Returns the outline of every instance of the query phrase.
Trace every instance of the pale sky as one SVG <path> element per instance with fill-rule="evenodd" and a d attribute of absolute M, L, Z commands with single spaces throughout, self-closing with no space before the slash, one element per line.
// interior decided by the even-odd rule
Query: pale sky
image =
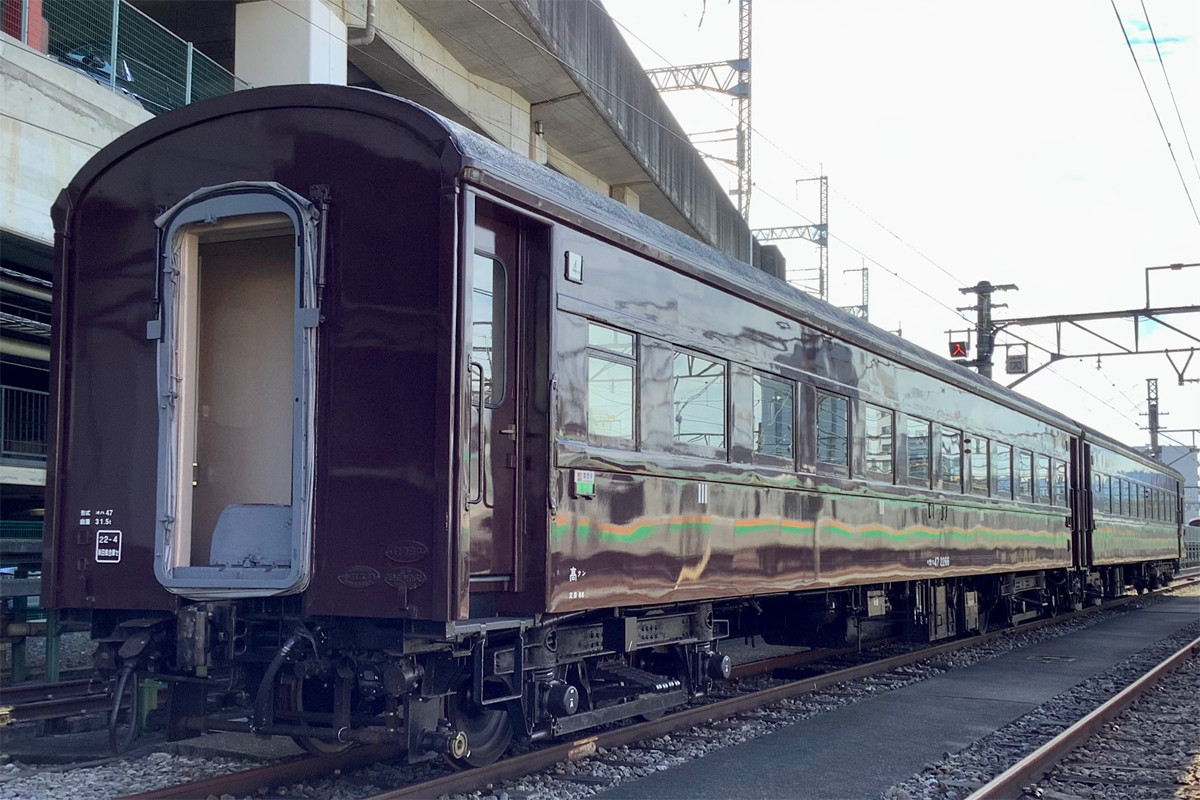
<path fill-rule="evenodd" d="M 984 280 L 1021 287 L 998 297 L 997 319 L 1145 307 L 1145 266 L 1200 262 L 1200 229 L 1109 1 L 1075 0 L 968 3 L 949 0 L 754 0 L 752 32 L 753 228 L 813 223 L 819 212 L 817 185 L 796 180 L 828 174 L 831 299 L 837 305 L 858 305 L 860 274 L 843 271 L 869 266 L 871 321 L 938 353 L 946 352 L 947 330 L 973 327 L 951 310 L 975 302 L 957 289 Z M 1200 382 L 1181 387 L 1165 355 L 1115 358 L 1066 360 L 1022 382 L 1019 390 L 1133 445 L 1145 445 L 1146 378 L 1158 378 L 1163 428 L 1200 428 Z M 1200 156 L 1200 3 L 1190 0 L 1118 0 L 1117 4 L 1196 208 L 1200 210 L 1200 169 L 1191 155 L 1163 76 L 1164 64 L 1194 153 Z M 738 56 L 738 0 L 603 0 L 645 68 L 729 60 Z M 686 131 L 697 132 L 735 127 L 736 107 L 728 97 L 701 92 L 664 94 Z M 1151 273 L 1151 305 L 1156 307 L 1200 304 L 1200 268 Z M 1063 352 L 1090 353 L 1114 349 L 1102 341 L 1064 327 Z M 792 267 L 817 266 L 817 248 L 804 241 L 779 243 Z M 1190 347 L 1198 342 L 1161 329 L 1145 340 L 1160 348 Z M 1094 324 L 1104 336 L 1132 345 L 1132 322 Z M 1164 319 L 1200 339 L 1200 313 Z M 1054 327 L 1016 328 L 1016 334 L 1052 346 Z M 709 160 L 724 186 L 737 186 L 733 167 Z M 1160 64 L 1146 27 L 1147 11 L 1164 58 Z M 720 156 L 733 157 L 732 143 L 701 147 Z M 996 378 L 1011 384 L 1003 369 L 1004 348 L 998 348 Z M 1200 357 L 1185 375 L 1200 378 Z M 1032 366 L 1048 360 L 1034 350 Z"/>

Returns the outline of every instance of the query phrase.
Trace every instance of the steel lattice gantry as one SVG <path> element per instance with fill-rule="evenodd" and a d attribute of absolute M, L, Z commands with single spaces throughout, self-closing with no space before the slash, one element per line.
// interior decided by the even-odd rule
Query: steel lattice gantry
<path fill-rule="evenodd" d="M 739 55 L 737 59 L 676 67 L 668 67 L 649 70 L 646 73 L 658 91 L 672 91 L 702 89 L 719 92 L 735 97 L 738 102 L 737 149 L 736 166 L 738 175 L 737 198 L 739 214 L 749 223 L 752 188 L 751 166 L 751 0 L 739 0 Z"/>

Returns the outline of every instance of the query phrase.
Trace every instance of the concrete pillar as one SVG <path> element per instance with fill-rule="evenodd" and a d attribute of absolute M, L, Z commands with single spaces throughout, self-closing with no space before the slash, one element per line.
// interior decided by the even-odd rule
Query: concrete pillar
<path fill-rule="evenodd" d="M 347 30 L 345 25 L 322 0 L 259 0 L 236 4 L 235 75 L 255 86 L 310 83 L 346 84 L 347 67 Z"/>
<path fill-rule="evenodd" d="M 545 139 L 543 124 L 540 120 L 535 120 L 531 126 L 530 135 L 530 144 L 528 156 L 534 162 L 544 165 L 548 163 L 548 151 Z"/>
<path fill-rule="evenodd" d="M 629 185 L 615 185 L 611 187 L 610 194 L 611 198 L 619 201 L 636 211 L 640 210 L 640 197 Z"/>

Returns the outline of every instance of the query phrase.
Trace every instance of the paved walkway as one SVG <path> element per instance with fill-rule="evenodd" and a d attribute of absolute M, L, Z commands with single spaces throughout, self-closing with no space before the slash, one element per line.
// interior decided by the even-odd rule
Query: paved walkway
<path fill-rule="evenodd" d="M 947 752 L 956 752 L 1007 724 L 1087 678 L 1104 671 L 1152 643 L 1161 640 L 1200 617 L 1200 597 L 1168 597 L 1153 606 L 1112 618 L 1079 632 L 1032 646 L 838 709 L 753 741 L 709 754 L 700 760 L 603 791 L 593 797 L 605 800 L 664 799 L 714 800 L 874 798 L 889 787 L 904 781 Z M 1039 660 L 1030 656 L 1060 656 L 1063 660 Z"/>

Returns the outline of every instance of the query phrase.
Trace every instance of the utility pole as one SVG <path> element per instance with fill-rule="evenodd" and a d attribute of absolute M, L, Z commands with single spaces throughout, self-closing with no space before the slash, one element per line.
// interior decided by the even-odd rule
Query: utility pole
<path fill-rule="evenodd" d="M 961 363 L 976 368 L 980 375 L 990 379 L 992 375 L 992 359 L 997 328 L 992 321 L 992 310 L 996 308 L 1004 308 L 1008 305 L 992 303 L 992 294 L 997 291 L 1019 290 L 1016 284 L 993 285 L 987 281 L 981 281 L 973 287 L 960 288 L 961 293 L 978 295 L 977 305 L 956 309 L 960 311 L 977 311 L 976 338 L 977 356 L 973 361 Z"/>
<path fill-rule="evenodd" d="M 826 236 L 819 253 L 818 296 L 824 300 L 828 300 L 829 296 L 828 285 L 829 266 L 828 241 Z M 828 232 L 828 178 L 820 175 L 820 223 Z"/>
<path fill-rule="evenodd" d="M 746 88 L 746 92 L 738 97 L 738 208 L 743 219 L 749 226 L 752 189 L 751 156 L 751 138 L 752 134 L 751 117 L 751 0 L 740 0 L 739 9 L 739 83 Z"/>
<path fill-rule="evenodd" d="M 1159 411 L 1158 382 L 1156 378 L 1147 379 L 1147 414 L 1149 422 L 1150 452 L 1151 457 L 1157 460 L 1161 459 L 1161 451 L 1159 441 Z"/>
<path fill-rule="evenodd" d="M 844 270 L 844 274 L 857 272 L 861 273 L 861 301 L 859 305 L 842 307 L 840 308 L 854 316 L 865 320 L 869 320 L 869 271 L 865 264 L 864 258 L 862 268 L 856 269 Z"/>

